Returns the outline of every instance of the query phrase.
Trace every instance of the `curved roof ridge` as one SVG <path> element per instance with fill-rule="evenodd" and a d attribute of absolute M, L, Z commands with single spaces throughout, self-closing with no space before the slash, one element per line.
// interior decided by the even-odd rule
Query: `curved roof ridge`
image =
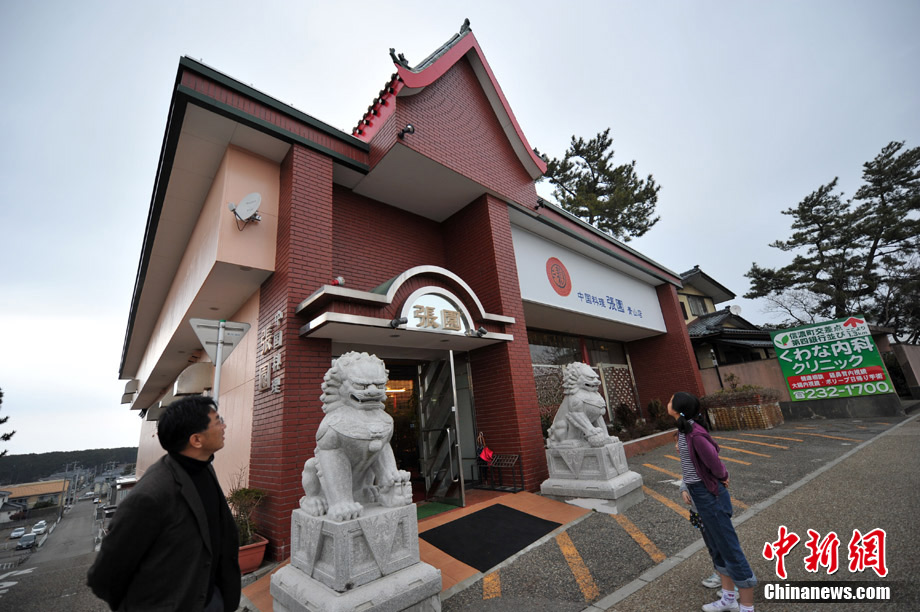
<path fill-rule="evenodd" d="M 517 156 L 534 181 L 546 172 L 546 162 L 534 150 L 527 140 L 470 27 L 468 18 L 464 23 L 462 29 L 415 68 L 411 68 L 403 54 L 396 55 L 392 48 L 391 55 L 397 68 L 397 80 L 403 85 L 397 89 L 396 96 L 411 95 L 433 83 L 442 76 L 462 58 L 468 56 L 473 69 Z"/>
<path fill-rule="evenodd" d="M 472 32 L 470 25 L 470 20 L 466 18 L 459 32 L 453 35 L 450 39 L 421 62 L 414 68 L 410 67 L 408 62 L 403 54 L 396 54 L 394 48 L 390 48 L 390 55 L 394 63 L 415 73 L 419 73 L 426 69 L 458 43 L 466 34 Z"/>

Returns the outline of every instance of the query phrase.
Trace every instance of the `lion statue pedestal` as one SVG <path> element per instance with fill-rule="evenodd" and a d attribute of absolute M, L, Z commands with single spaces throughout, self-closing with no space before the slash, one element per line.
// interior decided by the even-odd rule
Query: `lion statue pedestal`
<path fill-rule="evenodd" d="M 567 365 L 564 374 L 564 399 L 549 430 L 546 455 L 550 478 L 541 484 L 541 494 L 560 499 L 578 506 L 615 514 L 643 500 L 642 477 L 628 468 L 622 442 L 617 438 L 608 435 L 603 418 L 607 405 L 598 391 L 600 380 L 596 373 L 586 364 L 578 362 Z"/>
<path fill-rule="evenodd" d="M 304 496 L 292 514 L 291 563 L 273 574 L 270 587 L 275 612 L 312 612 L 381 611 L 440 612 L 441 571 L 420 561 L 417 518 L 408 472 L 398 470 L 390 444 L 394 421 L 384 410 L 388 374 L 381 360 L 368 354 L 351 352 L 340 356 L 325 375 L 322 398 L 325 416 L 318 429 L 315 456 L 305 463 L 303 474 Z"/>

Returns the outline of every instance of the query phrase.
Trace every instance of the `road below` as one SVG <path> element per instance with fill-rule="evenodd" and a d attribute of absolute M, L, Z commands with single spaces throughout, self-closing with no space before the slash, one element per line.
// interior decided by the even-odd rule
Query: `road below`
<path fill-rule="evenodd" d="M 93 522 L 96 506 L 88 501 L 80 501 L 68 512 L 44 541 L 42 546 L 27 556 L 24 562 L 12 568 L 0 570 L 0 609 L 21 612 L 33 612 L 55 610 L 67 610 L 73 612 L 103 612 L 108 610 L 108 606 L 94 596 L 86 585 L 86 573 L 95 558 L 93 535 Z"/>

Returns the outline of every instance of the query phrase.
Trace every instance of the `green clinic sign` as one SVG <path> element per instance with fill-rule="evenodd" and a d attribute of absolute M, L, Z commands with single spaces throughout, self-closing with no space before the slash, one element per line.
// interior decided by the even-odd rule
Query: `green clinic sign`
<path fill-rule="evenodd" d="M 770 332 L 779 362 L 793 401 L 833 398 L 844 398 L 889 393 L 893 391 L 880 355 L 864 318 L 859 315 L 829 322 Z"/>

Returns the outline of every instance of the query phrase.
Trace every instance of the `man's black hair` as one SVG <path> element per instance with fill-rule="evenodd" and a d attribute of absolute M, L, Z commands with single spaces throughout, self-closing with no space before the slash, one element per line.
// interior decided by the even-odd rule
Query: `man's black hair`
<path fill-rule="evenodd" d="M 194 395 L 177 400 L 168 406 L 158 420 L 157 433 L 161 445 L 166 451 L 178 453 L 184 450 L 187 446 L 191 435 L 206 430 L 210 424 L 210 412 L 218 409 L 213 398 L 200 395 Z"/>

